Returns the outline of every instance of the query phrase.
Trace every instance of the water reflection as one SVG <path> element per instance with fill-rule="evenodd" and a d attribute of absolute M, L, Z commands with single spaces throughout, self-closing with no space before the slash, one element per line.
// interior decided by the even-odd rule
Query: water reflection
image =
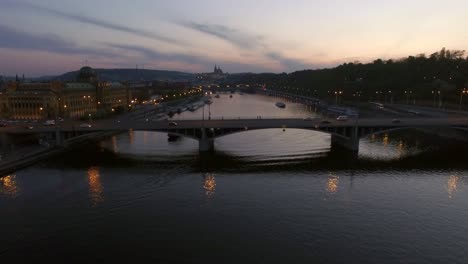
<path fill-rule="evenodd" d="M 407 152 L 407 149 L 404 142 L 401 140 L 400 140 L 397 146 L 397 150 L 398 154 L 397 154 L 400 158 L 404 157 Z"/>
<path fill-rule="evenodd" d="M 385 133 L 383 139 L 383 145 L 386 146 L 389 144 L 389 137 L 387 133 Z"/>
<path fill-rule="evenodd" d="M 7 176 L 0 178 L 0 194 L 4 195 L 11 198 L 15 198 L 17 196 L 18 190 L 17 184 L 16 181 L 16 175 L 7 175 Z"/>
<path fill-rule="evenodd" d="M 117 137 L 116 136 L 112 136 L 112 148 L 114 153 L 118 153 L 119 151 L 117 140 Z"/>
<path fill-rule="evenodd" d="M 205 190 L 205 194 L 208 199 L 210 199 L 214 196 L 216 184 L 214 175 L 210 173 L 208 173 L 204 175 L 204 183 L 203 187 Z"/>
<path fill-rule="evenodd" d="M 330 194 L 335 194 L 337 192 L 338 188 L 339 181 L 339 177 L 334 175 L 329 175 L 327 182 L 326 191 Z"/>
<path fill-rule="evenodd" d="M 130 145 L 133 145 L 134 141 L 134 133 L 133 129 L 130 129 L 129 132 L 129 141 Z"/>
<path fill-rule="evenodd" d="M 103 187 L 101 183 L 99 168 L 100 167 L 90 167 L 87 172 L 88 176 L 88 182 L 89 186 L 90 196 L 91 203 L 93 207 L 96 206 L 104 201 L 103 191 Z"/>
<path fill-rule="evenodd" d="M 460 179 L 460 177 L 456 175 L 451 175 L 448 180 L 447 183 L 447 190 L 449 198 L 451 199 L 456 192 L 457 190 L 458 183 Z"/>
<path fill-rule="evenodd" d="M 407 140 L 399 138 L 398 135 L 394 135 L 386 133 L 381 135 L 377 134 L 372 134 L 369 138 L 365 138 L 361 141 L 360 150 L 360 156 L 372 159 L 388 160 L 392 160 L 401 159 L 408 156 L 416 154 L 418 150 L 408 144 Z"/>

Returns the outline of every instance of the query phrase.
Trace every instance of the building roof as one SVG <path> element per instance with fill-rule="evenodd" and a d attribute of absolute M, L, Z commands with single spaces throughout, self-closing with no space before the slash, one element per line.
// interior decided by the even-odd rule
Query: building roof
<path fill-rule="evenodd" d="M 125 87 L 122 83 L 118 82 L 112 82 L 110 86 L 112 88 L 121 88 Z"/>
<path fill-rule="evenodd" d="M 95 71 L 95 70 L 88 66 L 85 66 L 80 69 L 78 74 L 77 79 L 80 82 L 92 82 L 96 80 L 97 80 L 97 74 Z"/>
<path fill-rule="evenodd" d="M 65 90 L 95 90 L 96 88 L 92 84 L 88 83 L 83 83 L 73 82 L 71 83 L 66 83 L 65 86 Z"/>

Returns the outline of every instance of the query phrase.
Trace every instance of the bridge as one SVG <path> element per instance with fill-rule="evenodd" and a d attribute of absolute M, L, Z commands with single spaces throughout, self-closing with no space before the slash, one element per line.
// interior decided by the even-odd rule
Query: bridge
<path fill-rule="evenodd" d="M 410 128 L 438 128 L 442 127 L 468 131 L 468 118 L 403 118 L 396 122 L 392 119 L 382 118 L 353 119 L 345 121 L 319 118 L 312 119 L 290 118 L 261 119 L 257 118 L 231 119 L 191 120 L 163 120 L 159 121 L 129 120 L 118 121 L 114 120 L 106 120 L 92 123 L 92 127 L 80 127 L 79 123 L 73 122 L 62 124 L 58 127 L 38 127 L 31 130 L 16 127 L 0 128 L 0 133 L 15 135 L 23 134 L 55 134 L 57 144 L 84 134 L 108 131 L 118 131 L 135 130 L 164 132 L 172 135 L 188 137 L 199 141 L 199 152 L 213 151 L 214 147 L 214 140 L 219 137 L 250 130 L 268 129 L 275 128 L 286 129 L 290 128 L 311 130 L 331 134 L 332 147 L 336 145 L 358 154 L 359 146 L 359 140 L 369 135 Z"/>

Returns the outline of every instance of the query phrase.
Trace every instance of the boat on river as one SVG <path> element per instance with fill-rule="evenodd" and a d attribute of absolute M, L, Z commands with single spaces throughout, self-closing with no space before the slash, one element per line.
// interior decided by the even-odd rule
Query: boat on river
<path fill-rule="evenodd" d="M 277 102 L 275 105 L 280 108 L 285 108 L 286 105 L 282 102 Z"/>

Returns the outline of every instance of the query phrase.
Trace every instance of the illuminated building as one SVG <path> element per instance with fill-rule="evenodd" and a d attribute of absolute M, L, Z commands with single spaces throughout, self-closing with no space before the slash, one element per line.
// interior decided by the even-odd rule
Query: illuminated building
<path fill-rule="evenodd" d="M 0 89 L 0 107 L 2 118 L 21 119 L 50 119 L 56 117 L 64 117 L 77 118 L 100 112 L 109 112 L 114 108 L 121 107 L 126 108 L 130 98 L 127 86 L 121 83 L 113 82 L 99 82 L 98 77 L 93 69 L 87 66 L 80 69 L 75 82 L 62 82 L 58 81 L 42 82 L 26 82 L 17 80 L 8 82 Z"/>

